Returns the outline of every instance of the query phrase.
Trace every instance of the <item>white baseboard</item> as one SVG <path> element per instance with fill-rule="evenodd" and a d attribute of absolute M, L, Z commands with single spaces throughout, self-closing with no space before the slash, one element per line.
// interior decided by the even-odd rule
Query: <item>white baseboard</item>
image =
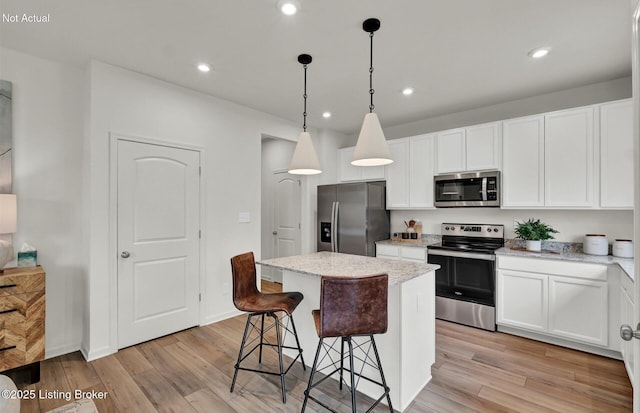
<path fill-rule="evenodd" d="M 86 361 L 91 361 L 113 354 L 109 346 L 105 346 L 101 348 L 90 350 L 87 349 L 83 346 L 81 346 L 80 350 L 82 354 Z"/>
<path fill-rule="evenodd" d="M 202 321 L 201 326 L 207 325 L 210 324 L 228 319 L 242 314 L 244 313 L 238 310 L 233 310 L 228 312 L 227 312 L 210 316 L 207 317 Z"/>
<path fill-rule="evenodd" d="M 49 359 L 71 353 L 82 349 L 80 343 L 76 343 L 74 344 L 70 344 L 54 347 L 53 348 L 49 347 L 45 349 L 45 359 Z"/>

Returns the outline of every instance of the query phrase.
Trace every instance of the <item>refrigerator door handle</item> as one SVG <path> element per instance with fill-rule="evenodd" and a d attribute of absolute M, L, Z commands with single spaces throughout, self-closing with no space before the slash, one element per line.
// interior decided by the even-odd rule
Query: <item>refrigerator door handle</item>
<path fill-rule="evenodd" d="M 340 206 L 340 202 L 335 201 L 331 209 L 331 252 L 338 252 L 338 209 Z"/>

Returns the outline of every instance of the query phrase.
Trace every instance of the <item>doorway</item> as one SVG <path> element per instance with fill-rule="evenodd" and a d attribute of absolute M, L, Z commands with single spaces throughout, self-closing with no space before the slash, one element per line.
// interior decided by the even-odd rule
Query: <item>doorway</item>
<path fill-rule="evenodd" d="M 116 141 L 117 195 L 117 324 L 118 348 L 122 348 L 194 326 L 199 324 L 200 272 L 200 154 L 197 150 L 118 137 Z"/>
<path fill-rule="evenodd" d="M 262 204 L 261 217 L 262 223 L 261 258 L 266 259 L 299 254 L 301 250 L 301 219 L 302 185 L 301 178 L 287 173 L 287 168 L 295 147 L 295 142 L 265 136 L 262 140 Z M 266 267 L 262 267 L 261 277 L 267 280 L 282 283 L 281 271 Z"/>

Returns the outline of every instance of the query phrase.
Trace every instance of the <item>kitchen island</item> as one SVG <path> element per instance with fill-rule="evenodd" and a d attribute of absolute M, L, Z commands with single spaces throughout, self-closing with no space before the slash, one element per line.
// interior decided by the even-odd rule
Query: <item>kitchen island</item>
<path fill-rule="evenodd" d="M 435 265 L 328 252 L 320 252 L 302 255 L 258 261 L 258 264 L 283 270 L 283 291 L 301 291 L 305 298 L 294 312 L 297 329 L 306 364 L 311 367 L 318 340 L 311 311 L 319 308 L 321 276 L 353 276 L 358 277 L 384 273 L 389 274 L 388 307 L 388 328 L 387 333 L 375 336 L 387 382 L 391 390 L 390 396 L 395 409 L 403 412 L 431 378 L 431 367 L 435 360 L 435 271 L 439 266 Z M 381 393 L 380 388 L 361 379 L 357 390 L 376 399 Z M 365 374 L 375 378 L 376 372 L 364 367 Z M 288 345 L 292 344 L 293 337 L 287 337 Z"/>

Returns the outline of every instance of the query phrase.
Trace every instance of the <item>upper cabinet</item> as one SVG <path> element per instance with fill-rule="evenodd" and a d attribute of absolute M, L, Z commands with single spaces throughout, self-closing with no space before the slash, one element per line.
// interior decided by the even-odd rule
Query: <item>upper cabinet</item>
<path fill-rule="evenodd" d="M 444 173 L 494 169 L 500 169 L 501 153 L 501 139 L 500 122 L 491 123 L 450 130 L 437 133 L 437 173 Z"/>
<path fill-rule="evenodd" d="M 592 207 L 594 203 L 594 107 L 585 107 L 576 109 L 559 111 L 545 115 L 545 205 L 551 207 Z"/>
<path fill-rule="evenodd" d="M 508 120 L 503 122 L 503 157 L 502 180 L 502 207 L 544 207 L 544 116 L 541 115 Z"/>
<path fill-rule="evenodd" d="M 466 150 L 465 145 L 466 137 L 465 128 L 444 131 L 437 134 L 437 158 L 436 162 L 437 168 L 437 173 L 460 172 L 466 170 Z"/>
<path fill-rule="evenodd" d="M 501 169 L 501 133 L 500 122 L 485 124 L 473 126 L 466 128 L 466 170 L 473 171 L 478 170 Z"/>
<path fill-rule="evenodd" d="M 631 99 L 617 101 L 460 128 L 388 141 L 394 163 L 383 167 L 355 167 L 350 164 L 354 148 L 345 148 L 338 151 L 338 182 L 387 179 L 387 208 L 392 209 L 433 208 L 433 174 L 439 174 L 483 170 L 501 170 L 501 208 L 538 209 L 542 208 L 565 209 L 633 209 L 634 190 L 633 173 L 633 107 Z"/>
<path fill-rule="evenodd" d="M 433 147 L 434 135 L 421 135 L 412 137 L 387 141 L 394 162 L 386 167 L 387 195 L 387 209 L 428 208 L 433 207 Z"/>
<path fill-rule="evenodd" d="M 632 209 L 634 193 L 633 154 L 633 105 L 630 99 L 600 105 L 600 208 L 623 208 Z"/>
<path fill-rule="evenodd" d="M 385 180 L 385 170 L 384 166 L 371 166 L 373 167 L 356 166 L 350 165 L 355 147 L 348 147 L 350 148 L 338 149 L 338 181 L 341 182 L 360 181 L 381 180 Z"/>

